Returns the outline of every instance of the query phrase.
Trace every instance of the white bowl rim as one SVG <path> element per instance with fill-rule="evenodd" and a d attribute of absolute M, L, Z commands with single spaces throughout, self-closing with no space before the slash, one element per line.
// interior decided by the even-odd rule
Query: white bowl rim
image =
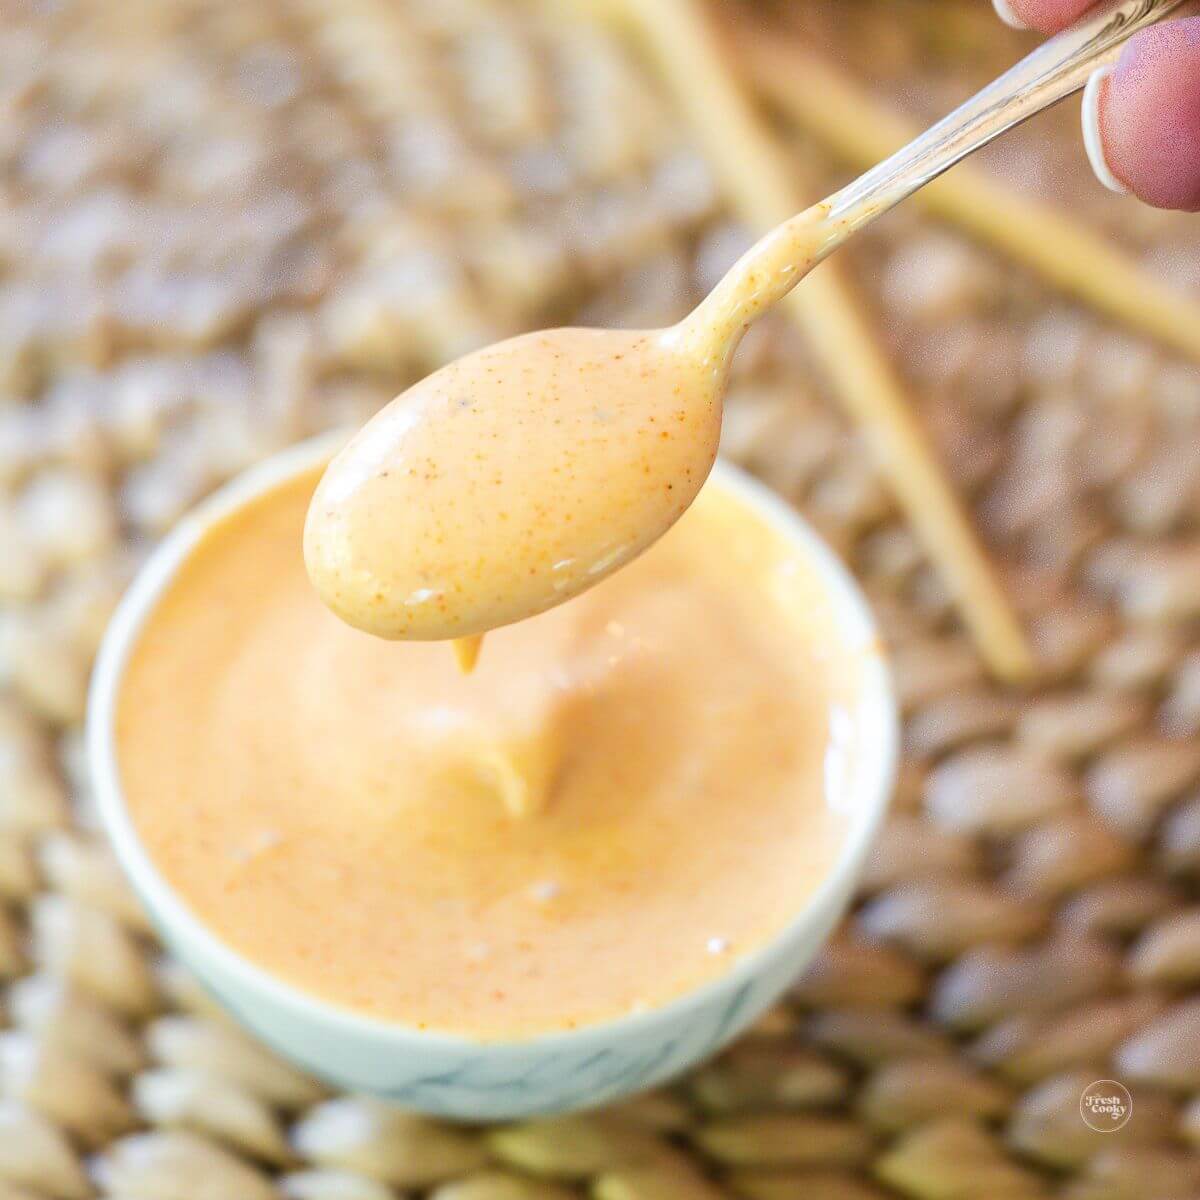
<path fill-rule="evenodd" d="M 658 1006 L 573 1028 L 513 1037 L 480 1037 L 428 1029 L 363 1014 L 302 989 L 244 957 L 205 925 L 159 872 L 141 842 L 121 794 L 114 733 L 116 705 L 125 665 L 143 626 L 178 571 L 213 524 L 264 493 L 331 458 L 350 432 L 336 429 L 287 447 L 231 479 L 187 513 L 152 551 L 123 596 L 108 625 L 94 667 L 87 699 L 86 746 L 99 815 L 117 856 L 152 918 L 165 930 L 179 929 L 241 987 L 268 996 L 273 1004 L 300 1017 L 346 1033 L 388 1039 L 398 1047 L 415 1042 L 430 1050 L 523 1053 L 533 1048 L 559 1049 L 593 1039 L 607 1039 L 680 1018 L 715 994 L 744 985 L 757 977 L 774 954 L 802 932 L 813 914 L 838 903 L 839 891 L 857 876 L 889 806 L 899 755 L 899 720 L 890 672 L 882 649 L 864 655 L 861 698 L 854 711 L 878 727 L 862 741 L 876 750 L 868 769 L 856 772 L 854 790 L 846 805 L 851 826 L 829 870 L 791 919 L 761 944 L 736 959 L 729 971 Z M 727 460 L 718 457 L 711 477 L 801 548 L 833 596 L 833 612 L 849 643 L 878 648 L 881 644 L 870 605 L 846 567 L 804 518 L 773 490 Z"/>

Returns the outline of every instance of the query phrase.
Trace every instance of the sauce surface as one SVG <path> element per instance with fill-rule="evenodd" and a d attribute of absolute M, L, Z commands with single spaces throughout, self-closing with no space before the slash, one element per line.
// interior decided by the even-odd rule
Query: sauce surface
<path fill-rule="evenodd" d="M 316 471 L 259 497 L 207 532 L 149 618 L 128 663 L 116 714 L 118 765 L 127 806 L 151 858 L 200 919 L 245 957 L 329 1002 L 380 1018 L 489 1040 L 573 1028 L 660 1004 L 722 973 L 784 926 L 820 882 L 845 835 L 836 781 L 855 754 L 853 708 L 866 648 L 845 646 L 821 581 L 797 549 L 731 493 L 712 483 L 666 536 L 629 566 L 568 604 L 493 634 L 474 674 L 460 675 L 443 645 L 381 641 L 346 625 L 325 608 L 309 584 L 299 546 Z M 511 762 L 544 793 L 532 818 L 495 802 Z"/>

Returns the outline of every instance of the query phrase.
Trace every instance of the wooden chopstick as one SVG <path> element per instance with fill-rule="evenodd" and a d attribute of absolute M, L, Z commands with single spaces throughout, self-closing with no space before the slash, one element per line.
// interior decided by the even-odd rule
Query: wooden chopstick
<path fill-rule="evenodd" d="M 963 507 L 936 460 L 926 436 L 913 416 L 907 395 L 836 261 L 826 262 L 783 301 L 805 333 L 840 402 L 860 430 L 925 549 L 943 575 L 963 621 L 990 670 L 1003 680 L 1018 681 L 1031 677 L 1035 664 L 1026 637 Z M 763 232 L 807 207 L 790 159 L 762 122 L 728 65 L 720 42 L 697 0 L 584 0 L 584 10 L 622 28 L 654 64 L 685 115 L 739 215 L 757 232 Z"/>

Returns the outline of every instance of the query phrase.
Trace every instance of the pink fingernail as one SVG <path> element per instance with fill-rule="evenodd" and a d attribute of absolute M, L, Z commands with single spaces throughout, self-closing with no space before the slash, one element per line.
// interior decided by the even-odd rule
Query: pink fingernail
<path fill-rule="evenodd" d="M 1010 0 L 992 0 L 997 13 L 1003 22 L 1014 29 L 1023 30 L 1029 28 L 1026 24 L 1016 13 L 1011 4 Z"/>
<path fill-rule="evenodd" d="M 1099 181 L 1107 188 L 1116 193 L 1126 195 L 1132 190 L 1117 177 L 1107 161 L 1103 147 L 1100 114 L 1100 106 L 1105 82 L 1112 73 L 1113 67 L 1107 67 L 1094 72 L 1090 78 L 1084 93 L 1082 108 L 1083 138 L 1089 161 Z"/>

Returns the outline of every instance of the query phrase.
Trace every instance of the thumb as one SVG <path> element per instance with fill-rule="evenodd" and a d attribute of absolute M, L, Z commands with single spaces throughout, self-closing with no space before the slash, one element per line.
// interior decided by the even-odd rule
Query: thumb
<path fill-rule="evenodd" d="M 1200 211 L 1200 17 L 1168 23 L 1144 31 L 1130 41 L 1115 68 L 1096 74 L 1086 91 L 1083 110 L 1085 144 L 1098 177 L 1114 190 L 1132 191 L 1145 202 L 1163 208 Z"/>

